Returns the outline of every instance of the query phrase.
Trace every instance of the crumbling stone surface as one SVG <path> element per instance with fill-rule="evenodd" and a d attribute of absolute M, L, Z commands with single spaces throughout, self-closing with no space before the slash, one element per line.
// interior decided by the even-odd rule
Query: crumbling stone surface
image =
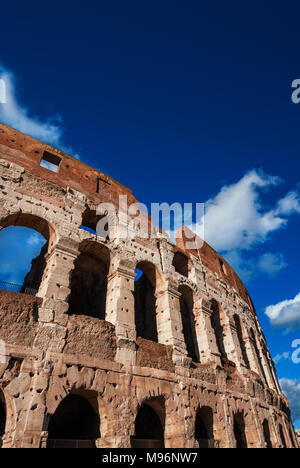
<path fill-rule="evenodd" d="M 172 350 L 171 346 L 168 346 L 138 337 L 137 342 L 137 358 L 136 365 L 142 367 L 147 367 L 159 369 L 164 370 L 171 372 L 175 372 L 175 366 L 172 360 Z"/>
<path fill-rule="evenodd" d="M 23 294 L 19 294 L 12 292 L 0 290 L 0 339 L 9 344 L 16 344 L 26 346 L 31 346 L 37 333 L 38 321 L 38 309 L 42 301 L 41 299 Z"/>
<path fill-rule="evenodd" d="M 103 320 L 92 317 L 72 315 L 68 322 L 66 344 L 63 351 L 69 354 L 87 354 L 93 357 L 96 357 L 113 361 L 116 355 L 117 349 L 115 330 L 115 327 L 111 324 Z"/>
<path fill-rule="evenodd" d="M 118 210 L 119 196 L 127 197 L 128 205 L 136 201 L 131 190 L 102 173 L 60 151 L 0 123 L 0 230 L 12 226 L 22 226 L 36 230 L 45 237 L 45 245 L 40 254 L 33 262 L 24 284 L 38 290 L 36 297 L 0 290 L 0 447 L 52 447 L 66 439 L 71 443 L 83 439 L 88 446 L 125 448 L 135 446 L 145 439 L 168 448 L 193 448 L 201 446 L 240 447 L 296 447 L 297 441 L 291 422 L 288 401 L 281 391 L 273 362 L 251 300 L 244 285 L 228 263 L 206 243 L 196 250 L 187 250 L 184 231 L 174 247 L 166 234 L 153 228 L 151 218 L 145 215 L 143 220 L 150 228 L 151 238 L 121 238 L 122 229 L 129 226 L 130 216 L 125 220 Z M 95 231 L 95 224 L 105 213 L 97 214 L 97 205 L 109 202 L 115 204 L 117 216 L 107 238 L 82 230 L 82 225 Z M 44 156 L 58 164 L 56 173 L 40 166 L 41 160 Z M 76 424 L 76 407 L 79 417 L 90 414 L 85 426 Z M 141 415 L 149 420 L 147 427 L 151 434 L 144 434 L 140 422 Z M 142 280 L 135 281 L 136 269 L 141 270 Z M 70 414 L 75 417 L 75 423 L 70 422 Z"/>

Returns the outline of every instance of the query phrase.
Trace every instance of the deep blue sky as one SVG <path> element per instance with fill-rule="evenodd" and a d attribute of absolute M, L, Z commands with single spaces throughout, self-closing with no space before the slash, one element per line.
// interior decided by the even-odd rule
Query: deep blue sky
<path fill-rule="evenodd" d="M 133 189 L 136 197 L 143 202 L 204 202 L 217 194 L 224 185 L 237 183 L 251 169 L 283 178 L 283 183 L 262 195 L 264 210 L 272 209 L 276 202 L 299 184 L 300 162 L 300 106 L 291 102 L 291 81 L 300 77 L 299 28 L 300 2 L 240 2 L 168 1 L 65 1 L 40 2 L 30 1 L 1 4 L 0 63 L 15 74 L 18 103 L 28 107 L 30 115 L 36 115 L 43 120 L 59 114 L 65 131 L 63 141 L 81 155 L 81 159 Z M 300 337 L 299 329 L 289 334 L 273 330 L 263 310 L 267 306 L 294 297 L 300 292 L 299 279 L 300 250 L 299 245 L 300 214 L 289 217 L 287 227 L 269 236 L 269 240 L 244 253 L 248 259 L 257 258 L 267 252 L 281 254 L 287 266 L 272 276 L 259 274 L 246 281 L 265 332 L 273 356 L 291 351 L 291 340 Z M 279 378 L 299 379 L 299 366 L 287 359 L 278 363 Z"/>

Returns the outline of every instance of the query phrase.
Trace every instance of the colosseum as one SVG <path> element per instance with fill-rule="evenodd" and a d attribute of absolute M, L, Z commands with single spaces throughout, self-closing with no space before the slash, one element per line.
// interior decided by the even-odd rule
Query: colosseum
<path fill-rule="evenodd" d="M 205 242 L 199 248 L 187 249 L 183 227 L 175 246 L 163 231 L 154 229 L 151 218 L 146 217 L 151 235 L 146 239 L 138 233 L 125 240 L 120 234 L 127 220 L 118 213 L 116 222 L 104 238 L 96 234 L 96 225 L 103 216 L 97 209 L 100 203 L 113 203 L 117 209 L 120 194 L 126 196 L 129 204 L 136 202 L 132 191 L 99 171 L 64 153 L 0 123 L 0 230 L 13 226 L 31 228 L 45 237 L 45 244 L 20 287 L 0 282 L 0 439 L 2 448 L 280 448 L 296 448 L 297 441 L 291 421 L 288 401 L 281 391 L 270 354 L 252 302 L 242 282 L 226 261 Z"/>

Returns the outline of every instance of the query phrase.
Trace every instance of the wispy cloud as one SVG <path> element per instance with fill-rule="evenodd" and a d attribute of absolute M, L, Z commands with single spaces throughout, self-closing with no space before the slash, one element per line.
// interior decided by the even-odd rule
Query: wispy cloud
<path fill-rule="evenodd" d="M 300 194 L 296 191 L 292 191 L 274 203 L 272 208 L 264 206 L 262 199 L 262 194 L 278 186 L 283 181 L 278 177 L 266 174 L 258 170 L 252 170 L 244 175 L 240 180 L 232 184 L 223 186 L 219 192 L 205 203 L 205 214 L 201 222 L 197 226 L 197 231 L 201 233 L 201 224 L 204 225 L 204 239 L 224 256 L 232 265 L 245 281 L 249 281 L 255 277 L 262 274 L 272 277 L 288 266 L 281 252 L 267 252 L 258 257 L 252 255 L 250 260 L 248 253 L 271 239 L 272 234 L 286 227 L 290 216 L 300 212 Z M 193 229 L 192 224 L 189 228 Z"/>
<path fill-rule="evenodd" d="M 0 79 L 4 80 L 6 90 L 5 103 L 0 104 L 0 121 L 20 131 L 46 143 L 57 147 L 66 152 L 67 152 L 80 159 L 79 155 L 73 151 L 71 147 L 67 146 L 63 143 L 63 137 L 64 129 L 62 123 L 62 118 L 58 115 L 43 119 L 36 115 L 33 115 L 29 108 L 23 105 L 18 101 L 16 92 L 17 80 L 16 76 L 9 70 L 0 63 Z"/>
<path fill-rule="evenodd" d="M 296 330 L 300 328 L 300 293 L 292 299 L 283 300 L 277 304 L 268 306 L 265 311 L 266 315 L 269 317 L 271 325 L 275 328 L 280 329 L 286 329 L 286 332 L 292 331 Z"/>
<path fill-rule="evenodd" d="M 274 358 L 274 360 L 275 364 L 279 364 L 278 363 L 283 361 L 290 360 L 290 354 L 289 352 L 285 352 L 281 354 L 277 354 Z"/>

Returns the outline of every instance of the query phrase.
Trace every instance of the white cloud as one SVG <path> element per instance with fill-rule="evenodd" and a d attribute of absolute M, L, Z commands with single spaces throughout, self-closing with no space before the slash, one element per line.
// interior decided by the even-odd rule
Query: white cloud
<path fill-rule="evenodd" d="M 275 328 L 282 329 L 287 329 L 287 331 L 291 331 L 300 328 L 300 292 L 294 299 L 286 300 L 282 301 L 275 305 L 271 305 L 266 308 L 265 313 L 269 318 L 271 323 Z"/>
<path fill-rule="evenodd" d="M 291 190 L 284 198 L 280 200 L 279 201 L 277 205 L 277 211 L 276 209 L 277 214 L 288 215 L 290 215 L 294 213 L 300 213 L 300 196 L 298 192 L 292 191 Z"/>
<path fill-rule="evenodd" d="M 286 225 L 287 220 L 279 215 L 276 211 L 276 209 L 264 210 L 260 198 L 260 191 L 268 189 L 277 185 L 282 181 L 278 178 L 254 170 L 249 172 L 239 181 L 235 184 L 224 186 L 216 196 L 206 202 L 206 208 L 204 228 L 205 236 L 205 240 L 213 246 L 217 251 L 229 251 L 237 249 L 242 250 L 250 249 L 256 245 L 264 242 L 268 239 L 269 234 L 282 228 Z"/>
<path fill-rule="evenodd" d="M 16 79 L 13 73 L 8 70 L 0 64 L 0 79 L 4 80 L 6 90 L 5 103 L 0 104 L 0 121 L 20 131 L 46 143 L 57 147 L 66 152 L 73 153 L 72 148 L 64 146 L 62 139 L 64 130 L 62 126 L 62 122 L 59 116 L 54 117 L 43 120 L 40 117 L 32 115 L 29 109 L 21 105 L 18 101 L 16 95 Z M 73 156 L 79 158 L 78 153 Z"/>
<path fill-rule="evenodd" d="M 287 397 L 289 400 L 292 414 L 292 418 L 293 422 L 300 419 L 300 381 L 298 380 L 293 380 L 285 378 L 281 378 L 280 381 L 281 388 L 283 392 Z"/>
<path fill-rule="evenodd" d="M 282 361 L 286 360 L 290 360 L 290 354 L 289 352 L 285 352 L 281 354 L 277 354 L 274 358 L 275 365 L 276 364 L 277 364 Z"/>
<path fill-rule="evenodd" d="M 45 243 L 45 239 L 40 235 L 36 233 L 32 233 L 34 234 L 30 235 L 26 241 L 27 245 L 32 246 L 36 246 L 41 245 Z"/>

